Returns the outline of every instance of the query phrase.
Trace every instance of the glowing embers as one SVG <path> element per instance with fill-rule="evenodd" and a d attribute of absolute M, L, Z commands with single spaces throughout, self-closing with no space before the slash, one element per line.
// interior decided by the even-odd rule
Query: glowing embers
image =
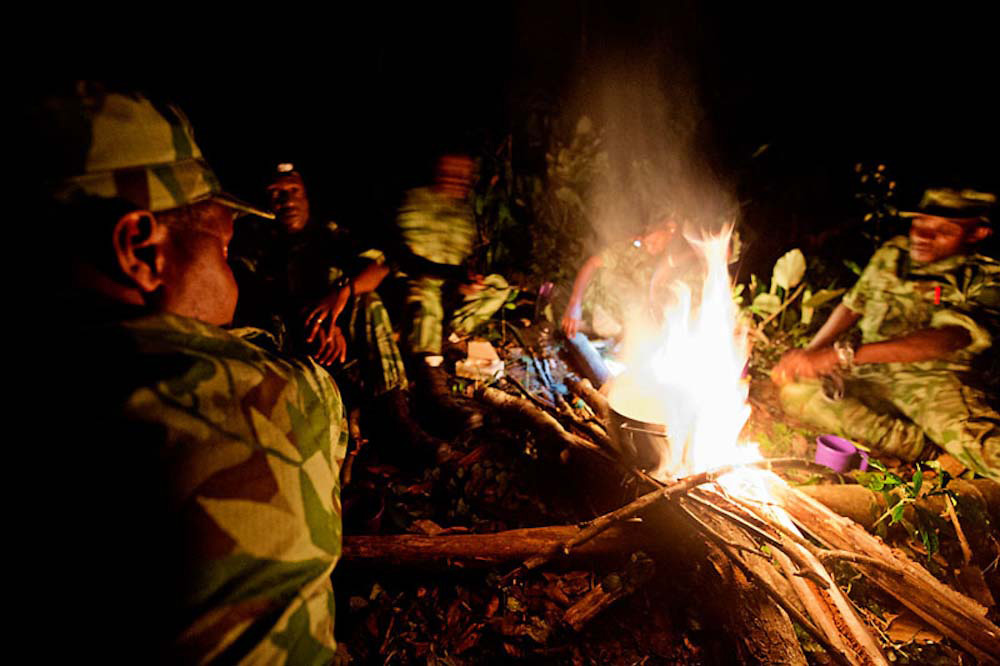
<path fill-rule="evenodd" d="M 653 473 L 660 478 L 680 477 L 722 465 L 760 460 L 756 445 L 738 443 L 739 435 L 750 414 L 747 398 L 747 384 L 742 378 L 748 352 L 746 333 L 739 323 L 738 311 L 732 299 L 727 263 L 730 227 L 722 233 L 702 240 L 689 240 L 701 256 L 704 271 L 696 292 L 691 285 L 680 283 L 672 285 L 674 302 L 664 308 L 662 322 L 656 322 L 649 315 L 650 308 L 640 308 L 628 319 L 623 358 L 626 369 L 613 382 L 609 396 L 612 409 L 630 420 L 666 426 L 666 437 L 651 437 L 643 440 L 660 445 L 659 461 Z"/>

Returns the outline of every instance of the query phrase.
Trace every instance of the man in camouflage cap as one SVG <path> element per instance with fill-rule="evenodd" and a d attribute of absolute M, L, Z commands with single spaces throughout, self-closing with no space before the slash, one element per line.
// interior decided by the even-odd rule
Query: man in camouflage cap
<path fill-rule="evenodd" d="M 1000 261 L 975 253 L 975 245 L 992 233 L 989 215 L 995 203 L 994 195 L 970 190 L 934 189 L 926 191 L 917 210 L 902 214 L 913 219 L 909 235 L 892 238 L 875 253 L 859 279 L 806 348 L 787 353 L 775 367 L 771 376 L 781 387 L 781 401 L 789 414 L 903 460 L 916 460 L 931 456 L 934 444 L 946 450 L 977 474 L 1000 480 L 1000 418 L 974 380 L 975 360 L 990 349 L 1000 329 Z M 822 390 L 820 376 L 843 376 L 843 391 Z M 860 347 L 839 338 L 857 324 L 861 334 Z"/>
<path fill-rule="evenodd" d="M 290 361 L 221 327 L 232 318 L 238 292 L 226 259 L 235 211 L 265 213 L 223 194 L 194 141 L 189 123 L 175 107 L 83 85 L 73 94 L 45 99 L 35 110 L 34 121 L 50 151 L 45 186 L 46 225 L 74 273 L 64 310 L 63 329 L 74 346 L 62 367 L 72 389 L 58 408 L 68 430 L 58 439 L 59 468 L 72 472 L 73 482 L 59 491 L 70 507 L 70 521 L 60 521 L 62 548 L 74 572 L 67 577 L 67 601 L 88 604 L 100 599 L 101 614 L 89 609 L 64 615 L 64 624 L 86 628 L 76 650 L 99 653 L 103 661 L 225 662 L 323 664 L 334 658 L 332 570 L 340 555 L 339 470 L 347 440 L 341 396 L 327 374 L 311 362 Z"/>

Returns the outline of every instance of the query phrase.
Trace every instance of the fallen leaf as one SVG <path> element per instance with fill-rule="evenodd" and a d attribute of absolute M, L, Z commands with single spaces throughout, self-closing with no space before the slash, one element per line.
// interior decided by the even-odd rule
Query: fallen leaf
<path fill-rule="evenodd" d="M 917 642 L 924 643 L 937 643 L 943 640 L 943 635 L 927 625 L 916 615 L 908 611 L 904 612 L 892 619 L 886 629 L 886 633 L 894 642 L 901 643 Z"/>

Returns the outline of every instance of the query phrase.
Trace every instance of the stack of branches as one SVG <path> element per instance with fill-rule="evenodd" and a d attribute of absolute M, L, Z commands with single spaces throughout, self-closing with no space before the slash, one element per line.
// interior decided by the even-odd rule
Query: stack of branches
<path fill-rule="evenodd" d="M 914 561 L 867 532 L 864 528 L 770 473 L 771 503 L 753 502 L 727 493 L 717 480 L 734 469 L 726 466 L 668 482 L 657 480 L 621 457 L 610 441 L 607 400 L 586 381 L 569 376 L 564 380 L 577 407 L 571 406 L 545 370 L 546 360 L 522 342 L 550 398 L 538 397 L 516 380 L 506 380 L 511 392 L 487 386 L 477 388 L 476 398 L 531 428 L 537 439 L 561 448 L 561 457 L 584 456 L 634 478 L 642 495 L 623 506 L 580 525 L 507 531 L 499 534 L 436 536 L 374 536 L 345 538 L 344 559 L 420 565 L 436 562 L 486 567 L 519 562 L 509 576 L 571 561 L 591 560 L 623 548 L 655 553 L 674 548 L 673 561 L 708 561 L 716 574 L 706 580 L 705 600 L 713 600 L 728 635 L 734 638 L 742 663 L 807 663 L 794 628 L 797 624 L 839 664 L 889 664 L 879 643 L 827 569 L 834 563 L 847 563 L 982 663 L 999 663 L 1000 629 L 987 619 L 985 606 L 945 585 Z M 578 631 L 592 618 L 650 578 L 650 568 L 633 566 L 624 578 L 630 583 L 607 589 L 599 585 L 567 609 L 563 624 Z M 768 470 L 812 465 L 797 459 L 780 459 L 753 464 Z M 682 538 L 695 533 L 703 539 Z"/>

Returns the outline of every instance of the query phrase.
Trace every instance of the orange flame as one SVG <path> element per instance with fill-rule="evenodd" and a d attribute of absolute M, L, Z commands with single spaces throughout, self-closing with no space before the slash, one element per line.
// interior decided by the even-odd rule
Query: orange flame
<path fill-rule="evenodd" d="M 689 239 L 703 261 L 704 271 L 698 299 L 689 284 L 680 283 L 671 286 L 677 302 L 665 309 L 662 326 L 634 317 L 627 324 L 624 361 L 627 369 L 614 380 L 609 397 L 610 405 L 618 412 L 636 420 L 666 425 L 667 437 L 655 475 L 661 478 L 687 475 L 725 464 L 748 462 L 761 459 L 756 446 L 739 443 L 739 435 L 751 413 L 747 400 L 748 384 L 741 378 L 749 352 L 746 331 L 739 323 L 738 310 L 733 301 L 727 259 L 731 226 L 721 233 L 699 240 Z"/>

